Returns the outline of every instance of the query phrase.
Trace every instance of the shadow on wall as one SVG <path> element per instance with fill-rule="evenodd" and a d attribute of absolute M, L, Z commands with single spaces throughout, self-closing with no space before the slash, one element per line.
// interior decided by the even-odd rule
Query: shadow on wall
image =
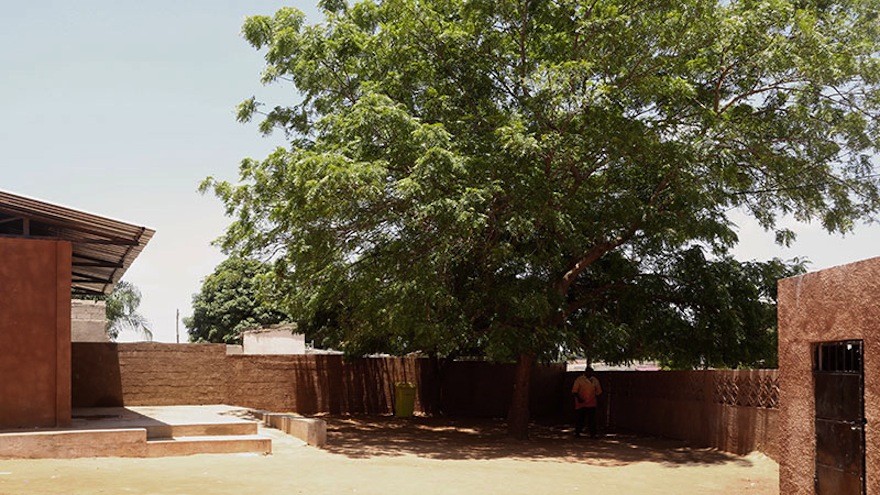
<path fill-rule="evenodd" d="M 756 408 L 724 406 L 716 406 L 711 409 L 710 416 L 716 418 L 716 422 L 710 430 L 712 434 L 710 440 L 710 444 L 723 450 L 740 454 L 745 454 L 756 449 L 761 451 L 774 458 L 778 458 L 778 450 L 776 434 L 777 428 L 777 415 L 776 411 L 761 410 Z"/>
<path fill-rule="evenodd" d="M 339 356 L 226 355 L 225 346 L 210 344 L 152 344 L 74 343 L 73 348 L 73 402 L 75 407 L 100 407 L 128 405 L 188 405 L 226 403 L 265 410 L 306 414 L 392 414 L 396 382 L 409 382 L 417 385 L 415 412 L 481 417 L 506 417 L 512 389 L 514 366 L 495 363 L 407 358 L 369 358 L 346 360 Z M 559 417 L 571 404 L 562 388 L 568 386 L 562 365 L 536 366 L 531 386 L 531 410 L 534 418 Z"/>
<path fill-rule="evenodd" d="M 476 361 L 459 361 L 450 363 L 439 379 L 442 392 L 441 412 L 448 415 L 493 418 L 507 417 L 513 389 L 515 365 Z M 565 365 L 559 364 L 534 366 L 531 379 L 529 406 L 532 418 L 558 418 L 566 414 L 566 408 L 573 407 L 564 390 L 566 383 L 570 391 L 571 383 L 566 382 Z"/>
<path fill-rule="evenodd" d="M 425 399 L 432 394 L 427 391 L 432 385 L 429 365 L 422 360 L 387 358 L 357 359 L 346 361 L 339 356 L 316 356 L 303 359 L 296 364 L 293 380 L 287 385 L 293 388 L 295 403 L 292 410 L 301 414 L 329 413 L 334 414 L 390 414 L 393 410 L 395 384 L 406 381 L 418 384 L 419 396 L 416 402 L 416 410 L 429 411 L 432 404 Z"/>
<path fill-rule="evenodd" d="M 385 365 L 384 360 L 369 361 L 356 360 L 341 364 L 344 374 L 344 390 L 343 395 L 348 401 L 343 405 L 350 414 L 367 413 L 378 413 L 381 406 L 385 406 L 384 373 L 379 368 L 377 361 L 381 361 Z M 380 412 L 388 411 L 383 407 Z"/>
<path fill-rule="evenodd" d="M 603 409 L 609 413 L 612 429 L 685 440 L 695 445 L 705 445 L 742 455 L 758 450 L 778 460 L 777 424 L 778 412 L 778 379 L 776 370 L 710 370 L 706 371 L 684 371 L 606 372 L 600 374 L 608 406 Z"/>
<path fill-rule="evenodd" d="M 333 409 L 333 403 L 336 395 L 332 391 L 336 389 L 334 384 L 338 379 L 338 373 L 334 373 L 333 367 L 329 365 L 325 356 L 317 356 L 313 361 L 303 363 L 295 368 L 294 379 L 287 385 L 293 388 L 295 403 L 293 410 L 301 414 L 311 415 L 319 412 Z M 321 394 L 318 390 L 329 390 L 330 394 Z"/>
<path fill-rule="evenodd" d="M 73 345 L 71 350 L 72 368 L 72 407 L 119 407 L 124 406 L 121 371 L 119 359 L 118 344 L 112 343 L 91 343 L 87 345 Z"/>

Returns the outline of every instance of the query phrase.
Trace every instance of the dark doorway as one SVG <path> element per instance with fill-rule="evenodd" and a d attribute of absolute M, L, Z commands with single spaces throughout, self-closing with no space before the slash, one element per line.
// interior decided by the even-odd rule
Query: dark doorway
<path fill-rule="evenodd" d="M 813 365 L 815 396 L 816 461 L 815 486 L 817 495 L 865 495 L 865 461 L 863 353 L 862 340 L 815 343 L 813 350 Z"/>

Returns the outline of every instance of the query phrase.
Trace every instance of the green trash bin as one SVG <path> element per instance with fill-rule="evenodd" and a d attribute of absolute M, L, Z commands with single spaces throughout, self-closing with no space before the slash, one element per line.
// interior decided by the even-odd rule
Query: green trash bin
<path fill-rule="evenodd" d="M 414 412 L 415 394 L 416 386 L 407 382 L 399 382 L 395 384 L 394 413 L 396 417 L 412 417 Z"/>

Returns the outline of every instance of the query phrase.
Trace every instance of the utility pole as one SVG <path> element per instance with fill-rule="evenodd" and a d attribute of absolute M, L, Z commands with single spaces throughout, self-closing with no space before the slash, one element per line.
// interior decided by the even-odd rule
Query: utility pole
<path fill-rule="evenodd" d="M 176 320 L 175 324 L 176 334 L 176 341 L 179 345 L 180 341 L 179 326 L 179 309 L 176 309 Z"/>

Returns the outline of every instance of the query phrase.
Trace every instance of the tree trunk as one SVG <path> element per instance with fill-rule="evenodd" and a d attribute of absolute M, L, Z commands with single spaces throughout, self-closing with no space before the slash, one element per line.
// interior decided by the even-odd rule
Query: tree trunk
<path fill-rule="evenodd" d="M 535 359 L 534 353 L 522 353 L 518 358 L 515 373 L 513 393 L 508 416 L 508 431 L 511 436 L 518 439 L 526 439 L 528 435 L 529 411 L 529 388 L 532 369 Z"/>

